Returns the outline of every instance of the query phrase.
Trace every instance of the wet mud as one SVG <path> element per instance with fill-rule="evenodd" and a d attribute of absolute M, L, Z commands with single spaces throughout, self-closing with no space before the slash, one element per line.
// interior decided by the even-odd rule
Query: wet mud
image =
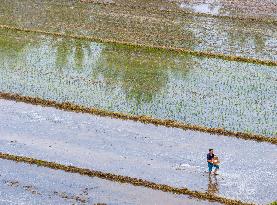
<path fill-rule="evenodd" d="M 199 132 L 185 131 L 174 128 L 158 127 L 142 123 L 94 116 L 87 114 L 59 111 L 55 109 L 2 100 L 0 116 L 2 120 L 0 124 L 1 146 L 1 152 L 21 156 L 25 156 L 66 165 L 80 167 L 133 178 L 137 178 L 158 184 L 162 184 L 180 189 L 187 189 L 207 193 L 226 198 L 237 199 L 245 202 L 263 204 L 273 201 L 276 194 L 273 190 L 276 185 L 275 165 L 276 161 L 276 145 L 232 138 L 227 138 Z M 209 178 L 207 172 L 206 153 L 210 146 L 214 148 L 221 161 L 219 176 Z M 259 160 L 255 157 L 259 155 Z"/>

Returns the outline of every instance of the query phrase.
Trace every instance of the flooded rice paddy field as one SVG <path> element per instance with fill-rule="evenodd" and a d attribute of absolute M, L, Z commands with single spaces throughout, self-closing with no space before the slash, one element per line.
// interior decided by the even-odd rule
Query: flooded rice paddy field
<path fill-rule="evenodd" d="M 0 178 L 0 204 L 11 204 L 30 205 L 57 204 L 61 205 L 66 204 L 107 204 L 111 205 L 120 204 L 144 204 L 148 205 L 157 204 L 167 205 L 169 204 L 180 205 L 185 203 L 195 205 L 214 204 L 207 201 L 202 201 L 195 199 L 190 199 L 186 196 L 182 195 L 176 195 L 172 194 L 140 187 L 133 186 L 126 184 L 122 184 L 93 177 L 82 176 L 78 174 L 67 173 L 62 171 L 45 168 L 4 160 L 0 160 L 0 169 L 1 173 Z"/>
<path fill-rule="evenodd" d="M 122 175 L 139 178 L 176 187 L 185 187 L 190 189 L 222 196 L 229 198 L 239 199 L 245 202 L 253 202 L 259 204 L 266 204 L 276 199 L 277 171 L 276 173 L 277 154 L 276 145 L 207 134 L 203 133 L 170 128 L 160 127 L 129 121 L 124 121 L 85 114 L 61 111 L 53 108 L 48 108 L 10 101 L 0 100 L 0 134 L 1 152 L 40 159 Z M 209 177 L 207 173 L 206 156 L 206 150 L 210 147 L 214 147 L 221 160 L 221 171 L 218 177 Z"/>
<path fill-rule="evenodd" d="M 0 24 L 32 29 L 38 29 L 46 31 L 56 31 L 119 41 L 149 45 L 183 48 L 195 51 L 202 51 L 234 55 L 251 58 L 255 58 L 267 60 L 277 61 L 277 25 L 276 8 L 276 4 L 272 1 L 255 1 L 256 10 L 252 9 L 248 12 L 243 8 L 240 12 L 236 7 L 245 8 L 255 4 L 248 1 L 240 1 L 241 4 L 224 1 L 204 1 L 201 3 L 198 1 L 189 1 L 185 3 L 181 1 L 144 1 L 115 1 L 112 3 L 100 3 L 103 1 L 95 1 L 99 3 L 88 3 L 77 1 L 56 1 L 48 0 L 42 2 L 38 0 L 26 0 L 22 1 L 12 0 L 2 0 L 0 7 Z M 215 16 L 197 15 L 197 13 L 214 13 Z M 232 18 L 223 18 L 224 15 L 234 17 Z M 189 10 L 191 14 L 187 14 L 184 10 Z M 259 18 L 254 21 L 250 18 Z M 171 12 L 166 12 L 166 10 L 171 10 Z M 75 13 L 79 15 L 71 15 Z M 235 17 L 243 17 L 243 19 Z M 236 14 L 234 10 L 238 11 Z"/>
<path fill-rule="evenodd" d="M 140 48 L 91 42 L 90 41 L 51 37 L 38 34 L 0 30 L 0 92 L 6 92 L 17 93 L 21 95 L 37 97 L 54 100 L 60 102 L 70 102 L 81 105 L 137 115 L 146 115 L 163 119 L 173 119 L 187 123 L 211 127 L 221 127 L 229 130 L 247 132 L 265 135 L 270 137 L 276 136 L 277 124 L 277 104 L 276 100 L 277 92 L 277 67 L 222 60 L 213 58 L 197 57 L 190 55 L 151 50 Z"/>
<path fill-rule="evenodd" d="M 277 3 L 273 0 L 186 0 L 44 0 L 2 0 L 0 4 L 0 93 L 14 93 L 24 96 L 37 97 L 62 103 L 67 102 L 83 106 L 134 115 L 145 115 L 160 119 L 169 119 L 194 125 L 262 135 L 271 139 L 277 137 L 277 66 L 265 66 L 266 62 L 277 63 Z M 2 156 L 6 153 L 54 162 L 122 176 L 146 180 L 157 185 L 162 184 L 203 194 L 238 200 L 248 203 L 267 204 L 275 200 L 277 195 L 277 154 L 276 145 L 231 137 L 165 127 L 86 114 L 63 111 L 51 108 L 0 99 L 0 150 L 1 154 L 0 165 L 0 204 L 161 204 L 210 204 L 211 202 L 196 199 L 201 195 L 178 195 L 139 186 L 133 186 L 131 182 L 118 184 L 113 177 L 107 180 L 14 162 Z M 220 176 L 209 176 L 207 172 L 206 153 L 212 146 L 221 159 Z M 71 39 L 70 34 L 82 36 L 83 40 Z M 32 32 L 20 32 L 15 29 L 28 29 Z M 53 32 L 58 32 L 65 37 L 57 37 Z M 210 53 L 218 58 L 208 58 Z M 180 52 L 172 52 L 173 47 Z M 48 32 L 48 36 L 41 33 Z"/>

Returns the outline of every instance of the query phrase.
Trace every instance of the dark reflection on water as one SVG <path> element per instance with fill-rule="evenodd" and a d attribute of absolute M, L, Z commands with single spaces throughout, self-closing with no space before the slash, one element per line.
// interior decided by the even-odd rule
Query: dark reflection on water
<path fill-rule="evenodd" d="M 221 137 L 205 133 L 166 128 L 161 126 L 157 127 L 134 122 L 95 116 L 79 113 L 66 112 L 59 110 L 3 100 L 0 100 L 0 143 L 2 152 L 52 161 L 66 162 L 79 167 L 85 167 L 89 169 L 103 170 L 104 172 L 136 177 L 162 184 L 166 184 L 176 187 L 183 187 L 203 192 L 207 191 L 209 180 L 207 171 L 206 150 L 212 146 L 221 160 L 219 174 L 217 178 L 218 188 L 212 175 L 210 186 L 211 191 L 219 191 L 218 195 L 230 198 L 261 204 L 266 204 L 274 200 L 276 193 L 277 172 L 276 174 L 277 154 L 276 145 L 247 141 L 229 137 Z"/>
<path fill-rule="evenodd" d="M 217 177 L 218 176 L 209 174 L 208 177 L 208 187 L 207 192 L 210 194 L 218 194 L 219 192 L 219 185 L 217 179 Z"/>
<path fill-rule="evenodd" d="M 102 51 L 98 66 L 98 69 L 95 70 L 93 74 L 93 78 L 96 78 L 101 75 L 108 82 L 114 87 L 120 83 L 126 95 L 127 100 L 135 100 L 136 106 L 140 106 L 143 103 L 150 103 L 156 95 L 161 93 L 169 80 L 169 76 L 165 69 L 165 67 L 171 70 L 178 70 L 178 68 L 183 67 L 182 76 L 185 77 L 189 71 L 189 66 L 193 65 L 191 56 L 180 56 L 163 52 L 154 52 L 138 49 L 129 50 L 124 47 L 107 47 Z"/>
<path fill-rule="evenodd" d="M 85 52 L 86 52 L 90 55 L 92 51 L 90 47 L 90 42 L 82 41 L 60 39 L 59 41 L 55 42 L 54 46 L 56 49 L 56 65 L 58 68 L 62 68 L 69 63 L 70 63 L 70 57 L 73 53 L 72 59 L 73 57 L 74 63 L 74 68 L 81 71 L 84 65 Z"/>
<path fill-rule="evenodd" d="M 276 135 L 277 120 L 276 115 L 277 77 L 277 70 L 271 67 L 243 63 L 226 61 L 215 59 L 199 58 L 188 55 L 169 52 L 109 45 L 86 41 L 49 37 L 38 35 L 12 32 L 1 30 L 0 35 L 0 91 L 5 92 L 10 92 L 56 100 L 61 102 L 66 101 L 78 104 L 138 115 L 148 115 L 159 118 L 167 118 L 210 127 L 223 127 L 229 130 L 234 130 L 264 134 L 270 136 Z"/>

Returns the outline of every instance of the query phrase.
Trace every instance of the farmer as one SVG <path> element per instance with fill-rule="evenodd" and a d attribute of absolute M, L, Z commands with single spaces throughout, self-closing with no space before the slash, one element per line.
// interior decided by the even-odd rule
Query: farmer
<path fill-rule="evenodd" d="M 213 167 L 215 167 L 215 169 L 214 174 L 217 175 L 217 172 L 219 168 L 219 161 L 217 157 L 215 157 L 215 155 L 213 153 L 213 149 L 209 149 L 209 153 L 207 155 L 207 160 L 208 164 L 209 174 L 213 173 L 212 172 Z"/>

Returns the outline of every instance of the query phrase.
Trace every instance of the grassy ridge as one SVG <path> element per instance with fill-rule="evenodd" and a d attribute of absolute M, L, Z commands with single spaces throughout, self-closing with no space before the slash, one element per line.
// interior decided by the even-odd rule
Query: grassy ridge
<path fill-rule="evenodd" d="M 87 113 L 100 116 L 105 116 L 123 120 L 131 120 L 141 122 L 147 124 L 152 124 L 157 126 L 159 125 L 168 127 L 179 128 L 185 130 L 190 130 L 203 132 L 213 134 L 220 136 L 224 136 L 233 137 L 246 140 L 253 140 L 259 142 L 265 142 L 273 144 L 277 144 L 277 137 L 272 137 L 272 138 L 260 135 L 253 134 L 249 133 L 230 131 L 223 128 L 210 128 L 202 126 L 196 125 L 187 124 L 175 120 L 163 119 L 159 119 L 148 116 L 144 116 L 132 115 L 127 114 L 118 112 L 113 112 L 106 110 L 82 106 L 67 102 L 60 103 L 52 100 L 46 100 L 38 97 L 22 96 L 17 94 L 9 93 L 4 93 L 0 92 L 0 98 L 8 100 L 12 100 L 31 104 L 57 108 L 63 110 L 76 112 Z"/>
<path fill-rule="evenodd" d="M 277 66 L 277 62 L 276 61 L 268 60 L 263 60 L 255 58 L 250 58 L 232 55 L 228 55 L 219 53 L 208 52 L 204 51 L 198 51 L 182 48 L 166 46 L 160 46 L 148 44 L 143 44 L 121 41 L 114 40 L 112 39 L 102 38 L 91 36 L 78 35 L 68 34 L 57 32 L 52 32 L 40 30 L 15 27 L 6 25 L 0 25 L 0 29 L 12 30 L 17 31 L 32 33 L 36 33 L 53 36 L 60 37 L 78 39 L 93 41 L 103 43 L 119 44 L 128 46 L 133 47 L 144 47 L 149 49 L 158 50 L 164 50 L 176 52 L 181 53 L 185 53 L 190 54 L 196 56 L 208 57 L 213 58 L 217 58 L 232 61 L 251 63 L 270 66 Z"/>
<path fill-rule="evenodd" d="M 73 166 L 69 166 L 52 162 L 21 156 L 19 156 L 3 153 L 0 152 L 0 159 L 12 160 L 18 162 L 28 163 L 28 164 L 40 166 L 58 170 L 62 170 L 66 172 L 75 173 L 91 177 L 95 177 L 121 183 L 126 183 L 131 184 L 135 186 L 142 186 L 148 188 L 165 192 L 170 192 L 176 194 L 183 194 L 192 196 L 199 199 L 212 201 L 221 203 L 229 205 L 251 205 L 251 203 L 246 203 L 239 200 L 231 199 L 226 198 L 214 195 L 204 192 L 193 191 L 186 188 L 181 188 L 173 187 L 163 184 L 159 184 L 142 179 L 125 176 L 102 172 Z"/>

